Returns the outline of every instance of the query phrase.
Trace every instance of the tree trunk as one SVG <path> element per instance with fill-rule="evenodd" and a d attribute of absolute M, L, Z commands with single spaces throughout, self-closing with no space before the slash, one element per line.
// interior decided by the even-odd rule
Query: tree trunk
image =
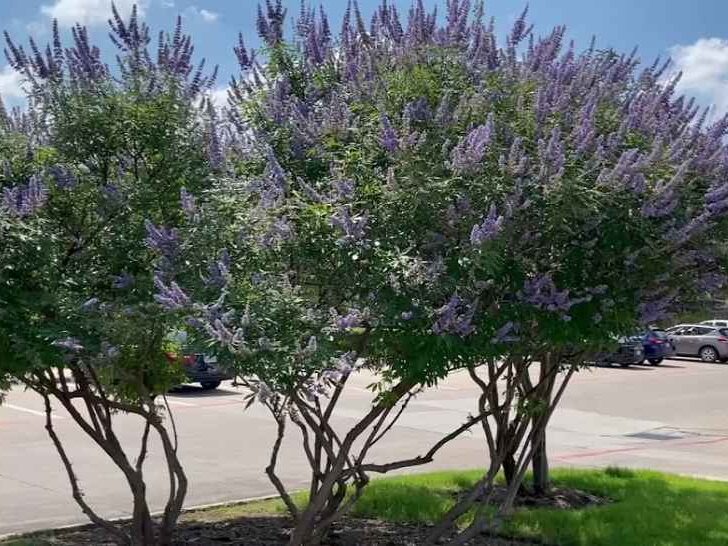
<path fill-rule="evenodd" d="M 141 482 L 132 487 L 134 500 L 133 520 L 132 543 L 136 546 L 152 546 L 156 544 L 155 531 L 151 515 L 146 501 L 145 484 Z"/>
<path fill-rule="evenodd" d="M 511 485 L 516 476 L 516 462 L 513 453 L 509 453 L 504 457 L 503 462 L 503 469 L 506 482 L 507 485 Z"/>
<path fill-rule="evenodd" d="M 549 475 L 549 467 L 546 448 L 545 430 L 544 435 L 538 445 L 534 446 L 534 454 L 532 462 L 533 480 L 532 478 L 533 493 L 538 496 L 543 496 L 547 494 L 550 488 Z"/>
<path fill-rule="evenodd" d="M 549 491 L 549 468 L 546 447 L 546 437 L 548 420 L 541 420 L 540 415 L 532 417 L 532 426 L 540 428 L 535 437 L 539 439 L 533 447 L 532 470 L 532 483 L 533 493 L 538 496 L 543 496 Z M 558 353 L 547 352 L 541 359 L 539 378 L 540 388 L 535 392 L 543 408 L 550 408 L 552 401 L 553 391 L 556 382 L 557 368 L 561 362 Z"/>

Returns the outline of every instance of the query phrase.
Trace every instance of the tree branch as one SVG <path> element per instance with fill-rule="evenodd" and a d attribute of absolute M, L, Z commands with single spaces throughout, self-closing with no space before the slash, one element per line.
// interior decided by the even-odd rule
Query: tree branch
<path fill-rule="evenodd" d="M 74 499 L 81 509 L 89 518 L 94 524 L 102 528 L 110 534 L 115 537 L 123 544 L 127 544 L 131 545 L 131 538 L 115 525 L 97 515 L 84 499 L 83 494 L 78 484 L 78 480 L 68 456 L 53 426 L 52 417 L 52 410 L 50 400 L 48 394 L 42 394 L 45 406 L 46 423 L 45 427 L 61 459 L 66 471 L 72 490 L 72 494 Z"/>

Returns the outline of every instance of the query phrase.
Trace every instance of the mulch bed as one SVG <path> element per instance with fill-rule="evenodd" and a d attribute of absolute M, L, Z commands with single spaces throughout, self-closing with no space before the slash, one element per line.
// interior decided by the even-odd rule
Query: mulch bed
<path fill-rule="evenodd" d="M 516 498 L 515 507 L 532 508 L 543 508 L 568 510 L 573 509 L 580 509 L 595 506 L 599 506 L 613 502 L 609 499 L 576 489 L 558 488 L 553 487 L 546 495 L 540 496 L 536 496 L 527 491 L 521 494 Z M 497 487 L 494 494 L 494 504 L 504 499 L 506 491 L 505 487 Z"/>
<path fill-rule="evenodd" d="M 212 523 L 185 522 L 180 524 L 174 546 L 192 545 L 199 546 L 239 545 L 244 546 L 281 546 L 287 544 L 291 522 L 288 518 L 280 516 L 246 516 L 241 518 Z M 335 526 L 329 539 L 323 542 L 321 546 L 418 546 L 423 543 L 429 532 L 430 528 L 424 525 L 400 524 L 357 518 L 346 518 Z M 102 530 L 90 526 L 78 529 L 61 531 L 54 534 L 52 538 L 39 540 L 38 544 L 58 546 L 116 546 Z M 469 543 L 470 546 L 531 546 L 537 543 L 496 537 L 483 537 Z"/>
<path fill-rule="evenodd" d="M 176 546 L 190 545 L 199 546 L 233 545 L 250 546 L 277 546 L 286 545 L 292 521 L 284 516 L 249 516 L 217 522 L 184 521 L 180 523 L 175 541 Z M 425 525 L 393 523 L 367 519 L 347 517 L 335 525 L 329 538 L 321 546 L 417 546 L 423 543 L 431 528 Z M 575 489 L 554 488 L 545 496 L 533 496 L 527 492 L 517 497 L 516 506 L 527 508 L 578 509 L 606 504 L 611 500 Z M 59 546 L 115 546 L 114 542 L 100 529 L 87 526 L 80 528 L 58 531 L 50 539 L 42 538 L 37 544 Z M 496 537 L 483 537 L 470 542 L 469 546 L 525 546 L 539 543 Z M 505 497 L 505 488 L 499 486 L 494 493 L 494 502 Z"/>

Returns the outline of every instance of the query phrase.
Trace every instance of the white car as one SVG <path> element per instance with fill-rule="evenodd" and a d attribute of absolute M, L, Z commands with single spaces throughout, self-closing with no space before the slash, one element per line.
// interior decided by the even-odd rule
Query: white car
<path fill-rule="evenodd" d="M 722 319 L 715 319 L 711 320 L 703 321 L 699 324 L 703 325 L 724 328 L 728 328 L 728 320 Z"/>

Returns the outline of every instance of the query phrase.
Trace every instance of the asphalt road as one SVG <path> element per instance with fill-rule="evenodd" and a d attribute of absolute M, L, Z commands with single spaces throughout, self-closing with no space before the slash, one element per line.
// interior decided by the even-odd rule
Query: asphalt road
<path fill-rule="evenodd" d="M 549 427 L 548 445 L 552 466 L 620 466 L 655 469 L 728 480 L 728 365 L 673 360 L 659 367 L 597 368 L 576 375 Z M 244 412 L 241 391 L 228 384 L 212 393 L 190 387 L 169 396 L 180 432 L 181 458 L 190 479 L 187 507 L 266 495 L 274 492 L 264 473 L 275 431 L 264 408 L 255 406 Z M 0 410 L 0 535 L 79 523 L 87 521 L 72 500 L 65 472 L 45 432 L 41 400 L 35 394 L 14 390 Z M 378 462 L 420 454 L 445 433 L 458 426 L 474 408 L 475 392 L 466 374 L 456 374 L 444 384 L 417 397 L 399 423 L 371 455 Z M 96 449 L 65 413 L 57 409 L 56 428 L 68 447 L 88 502 L 107 518 L 129 516 L 130 495 L 117 470 Z M 421 470 L 479 467 L 486 461 L 480 430 L 455 441 L 441 451 L 435 462 Z M 369 378 L 359 376 L 350 386 L 336 415 L 335 426 L 343 428 L 365 412 L 371 396 L 365 388 Z M 294 430 L 283 445 L 280 466 L 285 480 L 291 488 L 305 487 L 307 471 Z M 158 509 L 165 497 L 166 480 L 157 445 L 153 447 L 146 476 L 151 502 Z M 142 426 L 133 418 L 119 415 L 118 432 L 124 443 L 136 451 Z"/>

